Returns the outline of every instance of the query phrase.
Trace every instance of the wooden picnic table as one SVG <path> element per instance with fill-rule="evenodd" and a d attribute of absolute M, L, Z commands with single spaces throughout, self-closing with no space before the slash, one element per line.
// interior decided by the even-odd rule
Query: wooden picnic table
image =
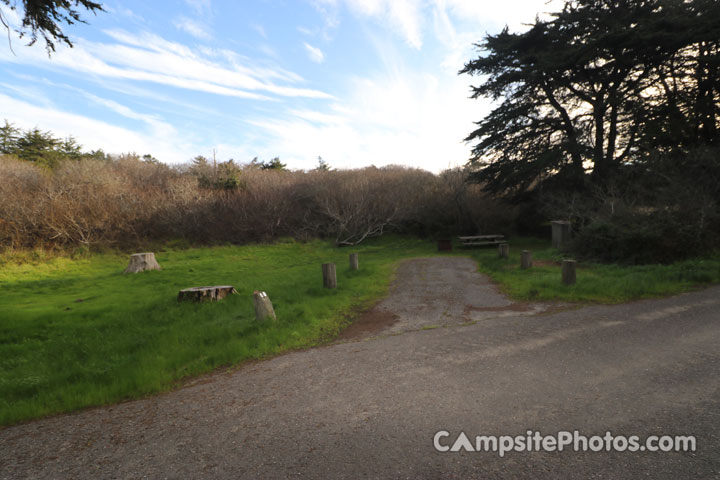
<path fill-rule="evenodd" d="M 506 241 L 504 235 L 496 234 L 489 235 L 463 236 L 458 237 L 464 247 L 474 246 L 493 245 L 503 243 Z"/>

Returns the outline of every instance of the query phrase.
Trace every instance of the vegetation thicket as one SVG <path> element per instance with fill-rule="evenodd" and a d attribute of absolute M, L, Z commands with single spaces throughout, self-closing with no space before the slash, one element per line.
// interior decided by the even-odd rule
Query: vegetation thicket
<path fill-rule="evenodd" d="M 538 217 L 572 220 L 578 233 L 574 251 L 586 257 L 631 263 L 666 262 L 717 247 L 720 233 L 720 59 L 720 3 L 716 0 L 569 0 L 546 20 L 538 19 L 524 32 L 489 35 L 478 46 L 482 55 L 466 64 L 461 73 L 481 76 L 485 80 L 473 89 L 473 98 L 486 97 L 497 102 L 493 111 L 479 122 L 467 140 L 473 143 L 472 178 L 484 185 L 485 191 L 523 205 L 520 223 L 532 227 Z"/>

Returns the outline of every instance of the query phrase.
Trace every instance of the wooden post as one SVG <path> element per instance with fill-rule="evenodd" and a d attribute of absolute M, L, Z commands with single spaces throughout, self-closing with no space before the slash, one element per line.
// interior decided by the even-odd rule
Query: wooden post
<path fill-rule="evenodd" d="M 572 285 L 576 283 L 576 260 L 563 260 L 562 265 L 562 280 L 563 284 L 568 285 Z"/>
<path fill-rule="evenodd" d="M 561 248 L 567 243 L 571 240 L 571 223 L 567 221 L 551 221 L 552 229 L 552 248 Z"/>
<path fill-rule="evenodd" d="M 155 258 L 154 253 L 150 252 L 131 254 L 128 267 L 124 271 L 125 274 L 132 273 L 137 273 L 150 270 L 162 270 Z"/>
<path fill-rule="evenodd" d="M 271 302 L 269 298 L 265 292 L 255 291 L 254 290 L 253 295 L 255 315 L 257 321 L 261 322 L 267 319 L 276 320 L 276 316 Z"/>
<path fill-rule="evenodd" d="M 358 270 L 359 268 L 359 257 L 358 253 L 350 253 L 349 258 L 350 270 Z"/>
<path fill-rule="evenodd" d="M 521 268 L 523 269 L 527 269 L 531 267 L 532 267 L 532 255 L 531 251 L 527 250 L 523 250 L 521 256 Z"/>
<path fill-rule="evenodd" d="M 509 244 L 507 243 L 501 243 L 499 244 L 498 245 L 498 256 L 501 258 L 509 258 Z"/>
<path fill-rule="evenodd" d="M 322 263 L 323 283 L 324 288 L 328 288 L 332 289 L 337 288 L 336 267 L 335 263 L 327 263 L 323 264 Z"/>
<path fill-rule="evenodd" d="M 233 286 L 208 286 L 204 287 L 194 287 L 180 290 L 178 294 L 178 301 L 191 301 L 198 302 L 217 301 L 222 299 L 229 295 L 237 293 Z"/>

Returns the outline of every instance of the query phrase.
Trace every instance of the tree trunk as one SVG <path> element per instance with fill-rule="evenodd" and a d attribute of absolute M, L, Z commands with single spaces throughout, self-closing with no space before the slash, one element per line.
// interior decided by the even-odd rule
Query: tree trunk
<path fill-rule="evenodd" d="M 162 270 L 155 258 L 154 253 L 150 252 L 145 253 L 140 253 L 131 255 L 128 267 L 124 271 L 125 274 L 132 273 L 137 273 L 149 270 Z"/>
<path fill-rule="evenodd" d="M 205 287 L 194 287 L 180 290 L 178 296 L 178 301 L 183 301 L 204 302 L 221 300 L 229 295 L 238 293 L 233 286 L 207 286 Z"/>

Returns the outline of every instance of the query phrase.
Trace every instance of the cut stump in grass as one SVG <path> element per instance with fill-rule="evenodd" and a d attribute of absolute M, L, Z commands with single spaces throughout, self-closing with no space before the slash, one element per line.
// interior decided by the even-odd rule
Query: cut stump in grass
<path fill-rule="evenodd" d="M 185 289 L 179 291 L 178 296 L 178 301 L 185 301 L 202 302 L 217 301 L 223 299 L 229 295 L 237 293 L 233 286 L 205 286 L 203 287 L 193 287 Z"/>
<path fill-rule="evenodd" d="M 499 258 L 508 258 L 509 256 L 509 244 L 507 243 L 502 243 L 498 244 L 498 254 Z"/>
<path fill-rule="evenodd" d="M 273 307 L 271 302 L 269 298 L 265 292 L 258 291 L 254 291 L 253 296 L 254 303 L 255 315 L 257 321 L 263 321 L 267 319 L 276 320 L 276 315 Z"/>
<path fill-rule="evenodd" d="M 337 288 L 336 267 L 335 263 L 326 263 L 322 265 L 323 283 L 323 287 L 326 288 L 333 289 Z"/>
<path fill-rule="evenodd" d="M 562 265 L 562 283 L 566 285 L 572 285 L 576 283 L 576 260 L 563 260 Z"/>
<path fill-rule="evenodd" d="M 150 270 L 162 270 L 155 258 L 154 253 L 150 252 L 131 254 L 128 267 L 124 271 L 125 274 L 132 273 L 137 273 Z"/>
<path fill-rule="evenodd" d="M 551 221 L 552 229 L 552 247 L 557 249 L 563 248 L 566 244 L 570 242 L 572 235 L 571 222 L 567 221 Z"/>
<path fill-rule="evenodd" d="M 523 250 L 521 256 L 521 269 L 528 269 L 532 267 L 532 255 L 531 251 L 527 250 Z"/>
<path fill-rule="evenodd" d="M 350 270 L 358 270 L 359 268 L 359 254 L 357 253 L 350 253 L 349 258 Z"/>

